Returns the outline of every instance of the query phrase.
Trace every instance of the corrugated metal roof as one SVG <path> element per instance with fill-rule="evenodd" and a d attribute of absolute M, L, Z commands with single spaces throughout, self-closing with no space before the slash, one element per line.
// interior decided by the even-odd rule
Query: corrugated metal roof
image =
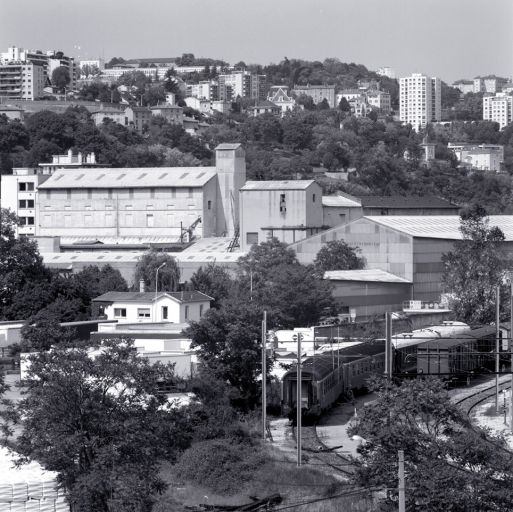
<path fill-rule="evenodd" d="M 368 216 L 364 218 L 376 223 L 415 237 L 457 240 L 462 240 L 462 235 L 460 229 L 460 217 L 456 215 L 448 215 L 446 216 Z M 513 215 L 493 215 L 488 217 L 490 228 L 495 226 L 501 229 L 504 234 L 506 241 L 513 241 Z"/>
<path fill-rule="evenodd" d="M 240 189 L 241 191 L 258 190 L 304 190 L 316 181 L 312 180 L 291 180 L 283 181 L 277 180 L 275 181 L 247 181 L 245 185 Z"/>
<path fill-rule="evenodd" d="M 202 302 L 206 300 L 213 300 L 212 298 L 202 292 L 196 291 L 172 292 L 160 292 L 156 294 L 152 292 L 121 292 L 111 291 L 93 299 L 93 301 L 101 302 L 152 302 L 156 299 L 164 296 L 168 296 L 181 303 L 192 302 Z"/>
<path fill-rule="evenodd" d="M 350 199 L 343 196 L 322 196 L 322 205 L 329 207 L 356 207 L 360 208 L 363 206 L 358 202 Z"/>
<path fill-rule="evenodd" d="M 401 283 L 410 283 L 412 282 L 380 269 L 364 269 L 362 270 L 337 270 L 325 272 L 324 279 L 346 281 L 361 281 L 378 282 Z"/>
<path fill-rule="evenodd" d="M 55 172 L 48 180 L 38 186 L 41 189 L 112 188 L 182 187 L 202 187 L 216 175 L 216 167 L 152 167 L 150 168 L 81 168 L 60 170 Z"/>

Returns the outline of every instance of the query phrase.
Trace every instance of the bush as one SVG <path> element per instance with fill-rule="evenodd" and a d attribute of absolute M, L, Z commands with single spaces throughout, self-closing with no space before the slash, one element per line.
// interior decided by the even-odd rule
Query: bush
<path fill-rule="evenodd" d="M 176 472 L 183 478 L 197 484 L 209 487 L 216 493 L 234 494 L 240 491 L 241 487 L 252 479 L 255 471 L 265 463 L 265 458 L 259 447 L 253 444 L 248 438 L 242 437 L 233 438 L 229 439 L 208 440 L 197 443 L 183 453 L 175 468 Z"/>

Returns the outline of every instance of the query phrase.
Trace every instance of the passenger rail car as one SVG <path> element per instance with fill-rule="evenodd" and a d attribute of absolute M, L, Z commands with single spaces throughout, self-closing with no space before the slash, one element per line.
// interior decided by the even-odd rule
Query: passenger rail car
<path fill-rule="evenodd" d="M 371 374 L 382 374 L 384 370 L 385 343 L 382 339 L 372 342 L 360 343 L 312 357 L 305 358 L 302 363 L 301 388 L 301 407 L 308 415 L 319 415 L 330 407 L 340 395 L 354 389 L 364 389 L 367 380 Z M 285 373 L 282 382 L 282 398 L 283 404 L 287 410 L 295 409 L 297 401 L 297 369 L 293 368 Z"/>

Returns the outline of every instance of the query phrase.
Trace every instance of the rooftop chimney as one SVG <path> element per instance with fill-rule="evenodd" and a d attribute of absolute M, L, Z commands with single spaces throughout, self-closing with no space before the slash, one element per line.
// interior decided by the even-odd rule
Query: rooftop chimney
<path fill-rule="evenodd" d="M 141 279 L 139 283 L 140 293 L 144 293 L 145 291 L 145 283 L 143 279 Z"/>

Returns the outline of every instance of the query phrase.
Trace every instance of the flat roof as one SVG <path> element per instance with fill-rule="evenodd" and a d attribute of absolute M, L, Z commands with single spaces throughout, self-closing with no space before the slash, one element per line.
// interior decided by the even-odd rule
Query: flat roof
<path fill-rule="evenodd" d="M 247 181 L 245 185 L 240 189 L 241 191 L 260 190 L 304 190 L 310 186 L 311 184 L 315 183 L 315 180 L 271 180 L 269 181 Z"/>
<path fill-rule="evenodd" d="M 41 189 L 112 188 L 112 189 L 127 188 L 172 187 L 202 187 L 216 175 L 216 167 L 149 167 L 147 168 L 82 168 L 58 170 L 46 181 L 38 187 Z"/>
<path fill-rule="evenodd" d="M 364 269 L 360 270 L 340 270 L 326 271 L 324 274 L 324 279 L 330 280 L 349 281 L 377 282 L 388 283 L 410 283 L 412 282 L 380 269 Z"/>
<path fill-rule="evenodd" d="M 213 298 L 201 292 L 197 291 L 170 292 L 168 291 L 156 293 L 152 292 L 120 292 L 112 291 L 103 294 L 93 299 L 93 302 L 152 302 L 159 298 L 167 296 L 181 303 L 196 302 L 201 302 L 213 300 Z"/>
<path fill-rule="evenodd" d="M 438 239 L 461 240 L 462 236 L 460 229 L 460 217 L 456 215 L 436 216 L 427 215 L 429 216 L 367 216 L 363 218 L 384 226 L 417 238 L 433 238 Z M 513 241 L 513 215 L 493 215 L 488 217 L 490 227 L 497 227 L 501 229 L 505 237 L 505 241 Z"/>

